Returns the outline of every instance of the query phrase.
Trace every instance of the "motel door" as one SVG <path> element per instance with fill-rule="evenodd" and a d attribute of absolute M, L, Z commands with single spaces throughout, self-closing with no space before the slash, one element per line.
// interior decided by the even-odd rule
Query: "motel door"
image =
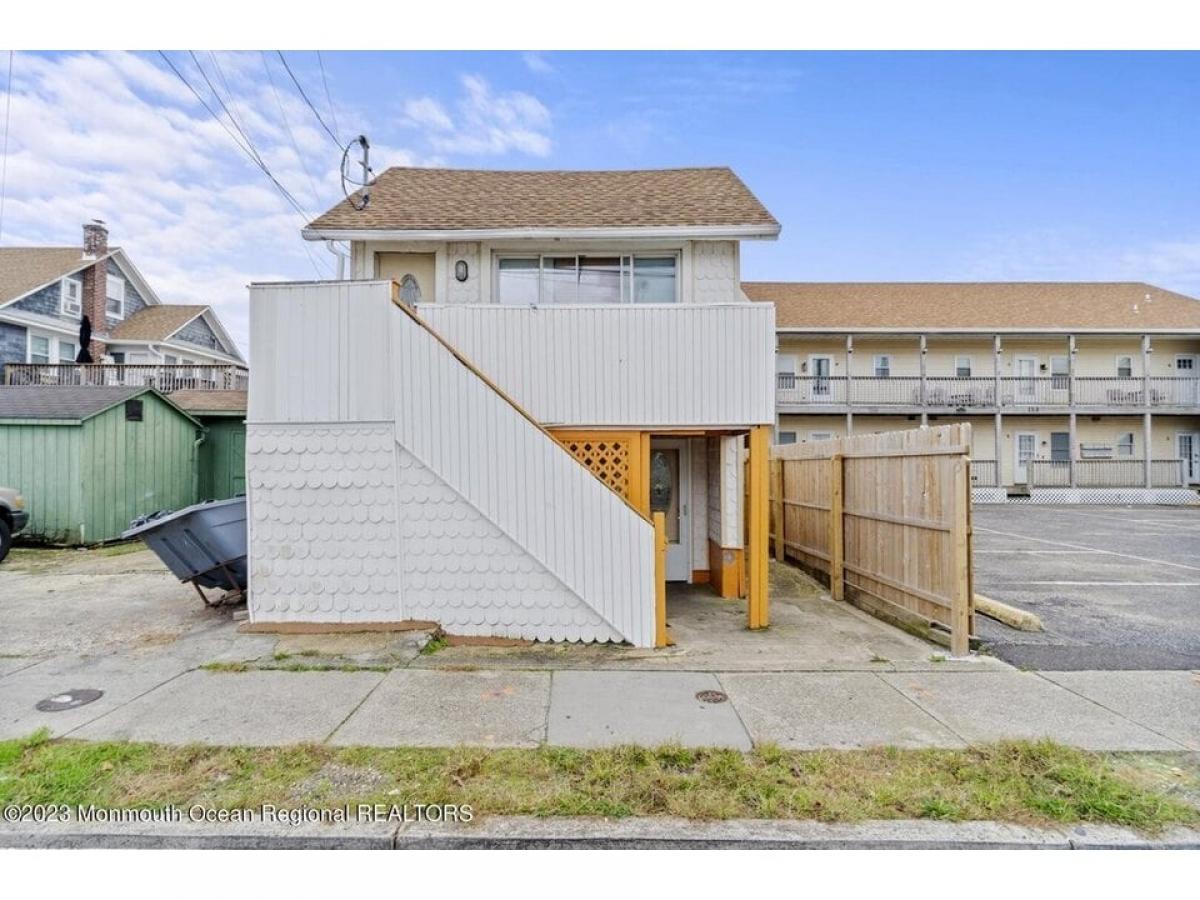
<path fill-rule="evenodd" d="M 811 397 L 812 401 L 830 402 L 832 398 L 831 383 L 830 378 L 832 370 L 832 357 L 812 355 L 809 359 L 811 379 Z"/>
<path fill-rule="evenodd" d="M 1014 479 L 1014 484 L 1028 484 L 1029 463 L 1034 459 L 1037 435 L 1033 433 L 1016 433 L 1015 438 Z"/>
<path fill-rule="evenodd" d="M 1195 433 L 1179 432 L 1176 436 L 1176 449 L 1178 458 L 1182 460 L 1187 483 L 1191 484 L 1200 481 L 1200 434 Z"/>
<path fill-rule="evenodd" d="M 650 507 L 652 512 L 664 512 L 667 538 L 666 577 L 667 581 L 689 581 L 692 569 L 691 554 L 690 501 L 691 497 L 689 443 L 685 440 L 656 440 L 651 441 L 650 480 Z"/>

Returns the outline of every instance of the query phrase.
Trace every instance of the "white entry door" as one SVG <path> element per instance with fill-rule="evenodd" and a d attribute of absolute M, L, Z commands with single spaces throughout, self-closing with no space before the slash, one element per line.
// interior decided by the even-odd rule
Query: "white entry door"
<path fill-rule="evenodd" d="M 652 439 L 650 469 L 650 511 L 665 513 L 667 542 L 666 563 L 666 577 L 668 581 L 690 581 L 692 571 L 690 502 L 691 498 L 690 456 L 688 440 Z"/>
<path fill-rule="evenodd" d="M 1037 435 L 1033 433 L 1017 433 L 1015 437 L 1014 454 L 1014 484 L 1027 484 L 1029 476 L 1029 464 L 1035 457 Z"/>
<path fill-rule="evenodd" d="M 1178 354 L 1175 358 L 1176 391 L 1175 401 L 1177 405 L 1196 406 L 1200 393 L 1197 378 L 1200 374 L 1197 365 L 1197 356 L 1193 354 Z"/>
<path fill-rule="evenodd" d="M 1016 386 L 1016 396 L 1023 400 L 1028 401 L 1036 398 L 1036 377 L 1038 361 L 1036 357 L 1016 357 L 1015 362 L 1015 374 L 1018 379 Z"/>
<path fill-rule="evenodd" d="M 1200 433 L 1178 432 L 1176 436 L 1176 450 L 1178 458 L 1182 459 L 1187 482 L 1192 483 L 1200 482 Z"/>

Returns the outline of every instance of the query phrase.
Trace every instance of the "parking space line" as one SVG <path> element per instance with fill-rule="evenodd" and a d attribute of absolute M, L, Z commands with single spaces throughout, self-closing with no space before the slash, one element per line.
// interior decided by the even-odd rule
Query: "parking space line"
<path fill-rule="evenodd" d="M 1200 582 L 1141 582 L 1119 581 L 1015 581 L 999 583 L 1004 586 L 1012 586 L 1016 585 L 1027 586 L 1114 586 L 1137 587 L 1200 587 Z"/>
<path fill-rule="evenodd" d="M 1000 535 L 1028 540 L 1052 546 L 1094 551 L 1094 552 L 1153 564 L 1180 568 L 1200 572 L 1200 567 L 1171 561 L 1150 558 L 1060 541 L 1054 541 L 1021 534 L 986 528 L 975 525 L 973 531 Z"/>
<path fill-rule="evenodd" d="M 977 554 L 1010 554 L 1033 555 L 1076 555 L 1097 553 L 1101 551 L 1087 549 L 1049 550 L 1005 549 L 977 549 L 973 552 Z"/>

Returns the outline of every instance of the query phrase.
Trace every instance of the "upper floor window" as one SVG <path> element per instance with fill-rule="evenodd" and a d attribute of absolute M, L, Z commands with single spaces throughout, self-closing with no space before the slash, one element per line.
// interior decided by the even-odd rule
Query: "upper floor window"
<path fill-rule="evenodd" d="M 1070 380 L 1070 362 L 1068 356 L 1050 356 L 1051 387 L 1056 390 L 1064 390 L 1068 389 Z"/>
<path fill-rule="evenodd" d="M 65 277 L 61 283 L 60 308 L 62 313 L 68 315 L 79 315 L 82 310 L 82 282 L 78 279 Z"/>
<path fill-rule="evenodd" d="M 62 364 L 71 364 L 76 361 L 77 349 L 74 343 L 60 339 L 57 343 L 58 345 L 58 361 Z"/>
<path fill-rule="evenodd" d="M 678 301 L 677 255 L 570 255 L 508 256 L 498 258 L 496 268 L 496 301 L 507 305 L 560 304 L 673 303 Z"/>
<path fill-rule="evenodd" d="M 881 378 L 888 378 L 891 374 L 891 359 L 890 355 L 876 355 L 874 358 L 874 377 Z"/>
<path fill-rule="evenodd" d="M 106 311 L 108 315 L 117 318 L 123 318 L 125 303 L 125 280 L 110 274 L 106 280 Z"/>
<path fill-rule="evenodd" d="M 971 377 L 972 373 L 972 360 L 970 356 L 957 356 L 955 360 L 955 371 L 956 377 Z"/>
<path fill-rule="evenodd" d="M 1132 356 L 1118 356 L 1116 360 L 1116 373 L 1118 377 L 1128 378 L 1133 376 Z"/>

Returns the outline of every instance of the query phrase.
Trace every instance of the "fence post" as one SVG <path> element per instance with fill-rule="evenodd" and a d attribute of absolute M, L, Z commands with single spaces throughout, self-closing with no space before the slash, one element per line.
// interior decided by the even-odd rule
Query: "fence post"
<path fill-rule="evenodd" d="M 769 514 L 769 486 L 768 463 L 770 426 L 758 425 L 751 428 L 749 436 L 748 477 L 748 536 L 745 552 L 748 589 L 747 606 L 747 627 L 752 630 L 769 626 L 768 546 Z"/>
<path fill-rule="evenodd" d="M 963 657 L 970 654 L 970 626 L 972 601 L 971 592 L 971 568 L 969 534 L 970 505 L 968 457 L 962 456 L 955 459 L 953 485 L 953 559 L 954 585 L 950 620 L 951 642 L 951 654 L 956 657 Z"/>
<path fill-rule="evenodd" d="M 657 511 L 652 514 L 655 542 L 655 640 L 653 645 L 657 648 L 666 647 L 668 643 L 666 628 L 666 552 L 667 548 L 665 512 Z"/>
<path fill-rule="evenodd" d="M 830 460 L 830 533 L 829 537 L 830 559 L 830 586 L 832 598 L 837 601 L 844 600 L 844 459 L 841 453 L 834 453 Z"/>
<path fill-rule="evenodd" d="M 774 529 L 773 534 L 775 559 L 782 563 L 785 559 L 786 540 L 785 531 L 785 522 L 783 496 L 783 459 L 773 459 L 770 463 L 770 492 Z"/>

